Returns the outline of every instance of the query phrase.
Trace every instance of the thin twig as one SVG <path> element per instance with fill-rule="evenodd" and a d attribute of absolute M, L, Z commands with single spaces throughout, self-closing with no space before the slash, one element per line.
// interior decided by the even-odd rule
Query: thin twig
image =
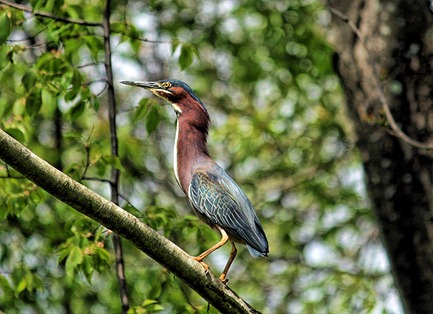
<path fill-rule="evenodd" d="M 118 111 L 118 115 L 125 114 L 138 109 L 140 107 L 138 106 L 133 106 L 135 107 L 126 108 Z"/>
<path fill-rule="evenodd" d="M 85 83 L 86 86 L 88 86 L 92 84 L 97 83 L 103 82 L 107 84 L 108 84 L 108 82 L 106 78 L 102 78 L 100 79 L 96 79 Z"/>
<path fill-rule="evenodd" d="M 139 209 L 134 205 L 129 200 L 126 196 L 120 193 L 119 192 L 119 197 L 125 201 L 127 205 L 128 205 L 134 209 L 135 211 L 140 212 L 142 211 Z"/>
<path fill-rule="evenodd" d="M 368 60 L 371 66 L 372 74 L 373 81 L 379 96 L 386 119 L 393 132 L 396 137 L 413 146 L 422 149 L 429 150 L 433 149 L 433 144 L 428 144 L 420 142 L 412 138 L 403 132 L 396 122 L 391 112 L 389 104 L 384 92 L 382 83 L 379 78 L 378 73 L 376 68 L 376 64 L 373 59 L 369 50 L 366 45 L 360 30 L 344 13 L 333 7 L 329 3 L 325 3 L 330 12 L 339 18 L 349 26 L 356 36 L 366 52 Z"/>
<path fill-rule="evenodd" d="M 158 40 L 152 40 L 145 38 L 143 38 L 129 34 L 125 32 L 112 32 L 115 33 L 126 36 L 132 39 L 137 40 L 144 42 L 158 44 L 171 44 L 171 42 L 167 42 Z"/>
<path fill-rule="evenodd" d="M 111 185 L 111 180 L 109 179 L 100 178 L 96 177 L 90 177 L 84 176 L 80 179 L 83 180 L 90 181 L 94 181 L 106 183 L 110 183 Z"/>
<path fill-rule="evenodd" d="M 106 3 L 102 25 L 103 26 L 104 36 L 105 62 L 104 61 L 107 79 L 107 87 L 108 93 L 107 97 L 108 103 L 108 116 L 110 132 L 111 151 L 112 157 L 118 157 L 118 143 L 116 121 L 116 102 L 113 81 L 113 77 L 111 60 L 110 29 L 111 0 L 106 0 Z M 119 235 L 113 234 L 112 238 L 114 247 L 116 271 L 118 281 L 118 285 L 122 307 L 122 313 L 127 314 L 129 307 L 129 298 L 127 290 L 125 273 L 125 269 L 123 257 L 123 249 L 121 239 Z M 120 174 L 119 170 L 112 166 L 111 175 L 111 182 L 110 186 L 111 192 L 111 201 L 117 205 L 119 204 L 119 180 Z"/>
<path fill-rule="evenodd" d="M 45 42 L 41 43 L 37 43 L 29 46 L 25 46 L 21 45 L 19 46 L 27 50 L 32 49 L 36 49 L 47 45 L 47 43 Z M 24 41 L 26 40 L 17 40 L 13 41 L 11 40 L 7 40 L 8 43 L 14 43 Z"/>
<path fill-rule="evenodd" d="M 78 70 L 79 69 L 91 66 L 96 66 L 100 64 L 100 62 L 91 62 L 89 63 L 88 63 L 81 65 L 77 66 Z M 105 62 L 106 61 L 101 61 L 101 62 Z"/>
<path fill-rule="evenodd" d="M 99 22 L 92 22 L 80 19 L 75 19 L 67 18 L 51 14 L 51 13 L 39 11 L 36 11 L 29 7 L 12 2 L 5 0 L 0 0 L 0 4 L 3 4 L 9 7 L 10 7 L 23 11 L 31 13 L 36 16 L 47 18 L 58 21 L 67 23 L 80 25 L 85 26 L 98 27 L 102 27 L 102 24 Z"/>
<path fill-rule="evenodd" d="M 94 96 L 98 97 L 104 93 L 105 91 L 106 90 L 107 90 L 109 84 L 107 83 L 106 83 L 101 91 Z"/>
<path fill-rule="evenodd" d="M 90 146 L 86 144 L 85 146 L 86 156 L 86 164 L 82 175 L 82 179 L 84 179 L 89 180 L 85 178 L 90 165 Z"/>
<path fill-rule="evenodd" d="M 93 125 L 90 133 L 86 140 L 84 147 L 85 148 L 86 156 L 86 162 L 85 167 L 83 173 L 81 177 L 82 180 L 90 180 L 104 182 L 110 182 L 109 180 L 103 179 L 98 178 L 88 177 L 86 175 L 91 163 L 90 160 L 90 140 L 94 130 L 94 125 Z"/>

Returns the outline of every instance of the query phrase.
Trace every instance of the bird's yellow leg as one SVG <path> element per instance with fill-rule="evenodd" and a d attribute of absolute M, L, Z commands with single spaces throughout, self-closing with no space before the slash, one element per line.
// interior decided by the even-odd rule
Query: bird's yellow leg
<path fill-rule="evenodd" d="M 226 279 L 226 277 L 227 273 L 233 262 L 236 256 L 237 252 L 234 242 L 230 242 L 232 243 L 232 248 L 230 254 L 229 259 L 220 277 L 219 276 L 220 281 L 224 283 L 225 285 L 228 281 L 228 279 Z"/>
<path fill-rule="evenodd" d="M 222 227 L 217 226 L 219 230 L 221 233 L 221 240 L 209 249 L 197 256 L 192 258 L 194 258 L 197 261 L 207 270 L 209 269 L 209 266 L 203 262 L 201 261 L 205 258 L 210 254 L 225 244 L 228 240 L 229 239 L 227 234 L 224 229 L 220 228 Z"/>

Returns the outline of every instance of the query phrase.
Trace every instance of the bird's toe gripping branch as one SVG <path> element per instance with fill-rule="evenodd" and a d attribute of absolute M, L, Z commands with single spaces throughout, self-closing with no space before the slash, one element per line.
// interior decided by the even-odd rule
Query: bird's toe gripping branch
<path fill-rule="evenodd" d="M 227 242 L 229 238 L 227 234 L 224 229 L 223 229 L 218 226 L 219 231 L 220 230 L 222 237 L 220 241 L 212 247 L 201 254 L 193 258 L 198 262 L 205 268 L 205 273 L 209 272 L 209 267 L 207 264 L 203 262 L 203 259 L 216 250 L 222 246 Z M 229 260 L 223 272 L 219 278 L 222 283 L 226 284 L 229 281 L 226 279 L 226 275 L 236 255 L 237 250 L 233 242 L 232 243 L 232 249 Z"/>
<path fill-rule="evenodd" d="M 193 257 L 194 259 L 202 265 L 205 270 L 205 274 L 207 274 L 208 273 L 210 268 L 207 264 L 202 261 L 204 259 L 199 257 L 201 256 L 196 256 L 198 257 Z"/>

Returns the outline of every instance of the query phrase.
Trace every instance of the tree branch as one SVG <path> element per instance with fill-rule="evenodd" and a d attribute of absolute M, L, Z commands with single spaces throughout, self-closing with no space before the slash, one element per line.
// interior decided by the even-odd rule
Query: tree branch
<path fill-rule="evenodd" d="M 118 142 L 116 120 L 116 113 L 117 109 L 113 81 L 113 76 L 111 60 L 110 27 L 111 5 L 111 0 L 106 0 L 103 20 L 102 24 L 104 33 L 104 46 L 105 60 L 104 65 L 105 67 L 107 87 L 108 93 L 107 92 L 108 119 L 110 132 L 111 154 L 114 157 L 118 157 Z M 123 253 L 122 239 L 117 234 L 113 234 L 112 239 L 115 258 L 115 265 L 121 304 L 123 313 L 127 314 L 129 307 L 129 299 L 126 280 Z M 117 205 L 119 205 L 119 186 L 120 172 L 116 167 L 112 166 L 111 169 L 111 182 L 110 186 L 111 194 L 111 201 Z"/>
<path fill-rule="evenodd" d="M 31 13 L 36 16 L 37 16 L 67 23 L 76 24 L 84 26 L 99 27 L 97 26 L 102 27 L 102 24 L 98 22 L 92 22 L 84 20 L 78 19 L 72 19 L 59 16 L 51 14 L 51 13 L 39 11 L 34 11 L 32 8 L 12 2 L 5 0 L 0 0 L 0 4 L 3 4 L 9 7 L 19 10 Z"/>
<path fill-rule="evenodd" d="M 133 216 L 113 203 L 105 199 L 50 165 L 14 139 L 2 130 L 0 130 L 0 158 L 24 176 L 52 195 L 83 214 L 89 217 L 128 240 L 139 249 L 165 267 L 177 277 L 183 281 L 222 313 L 259 313 L 254 309 L 227 286 L 223 285 L 211 272 L 205 272 L 202 266 L 172 242 L 165 238 Z"/>
<path fill-rule="evenodd" d="M 391 112 L 389 104 L 384 92 L 382 84 L 377 73 L 376 65 L 372 58 L 369 50 L 366 45 L 361 33 L 361 32 L 355 24 L 344 13 L 333 7 L 326 1 L 326 6 L 330 12 L 347 24 L 354 33 L 358 39 L 365 51 L 372 71 L 372 77 L 377 91 L 388 123 L 394 133 L 394 136 L 415 147 L 422 149 L 429 150 L 433 149 L 433 144 L 428 144 L 420 142 L 412 138 L 403 132 L 396 122 Z"/>

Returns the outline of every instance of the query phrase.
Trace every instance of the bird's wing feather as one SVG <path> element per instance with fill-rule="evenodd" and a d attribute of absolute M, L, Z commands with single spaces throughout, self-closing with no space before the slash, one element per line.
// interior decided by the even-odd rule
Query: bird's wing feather
<path fill-rule="evenodd" d="M 216 164 L 212 169 L 200 169 L 195 171 L 192 178 L 189 189 L 189 198 L 194 208 L 207 217 L 213 224 L 217 224 L 235 236 L 243 240 L 247 245 L 258 251 L 261 255 L 265 255 L 268 250 L 268 244 L 262 227 L 249 200 L 245 194 L 227 173 Z"/>

